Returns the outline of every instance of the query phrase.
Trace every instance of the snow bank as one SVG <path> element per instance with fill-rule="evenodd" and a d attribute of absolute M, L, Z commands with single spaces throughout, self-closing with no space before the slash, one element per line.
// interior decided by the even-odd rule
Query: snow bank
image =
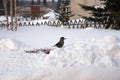
<path fill-rule="evenodd" d="M 120 43 L 119 39 L 115 36 L 108 36 L 101 40 L 95 40 L 79 42 L 74 43 L 66 46 L 62 48 L 57 48 L 51 51 L 49 55 L 47 54 L 41 53 L 37 54 L 33 53 L 26 53 L 24 52 L 25 48 L 23 47 L 26 47 L 25 44 L 16 40 L 10 39 L 4 39 L 0 40 L 0 80 L 120 80 L 120 55 Z M 23 49 L 19 51 L 17 51 L 19 49 Z M 10 50 L 9 52 L 5 52 L 8 50 Z"/>
<path fill-rule="evenodd" d="M 12 39 L 7 38 L 9 39 L 7 39 L 1 39 L 0 42 L 0 50 L 6 51 L 7 50 L 16 51 L 24 48 L 28 46 L 23 43 L 19 41 Z"/>
<path fill-rule="evenodd" d="M 120 69 L 113 69 L 109 68 L 109 69 L 104 68 L 100 68 L 88 66 L 87 67 L 85 66 L 82 66 L 78 67 L 73 67 L 67 68 L 54 72 L 51 74 L 47 76 L 40 80 L 120 80 L 120 75 L 119 77 L 120 73 Z M 29 80 L 34 80 L 32 79 L 31 79 Z"/>
<path fill-rule="evenodd" d="M 48 68 L 56 66 L 57 67 L 68 67 L 78 65 L 93 65 L 103 67 L 120 67 L 120 43 L 119 39 L 115 36 L 108 36 L 101 40 L 95 40 L 79 42 L 74 43 L 66 46 L 62 48 L 57 48 L 51 51 L 49 55 L 45 55 L 44 53 L 40 53 L 41 56 L 36 57 L 33 59 L 35 59 L 42 64 L 38 66 L 40 66 Z M 32 49 L 28 49 L 26 45 L 23 43 L 19 41 L 11 39 L 3 39 L 1 40 L 0 41 L 0 50 L 5 51 L 9 50 L 12 51 L 17 51 L 21 49 L 24 51 L 26 47 L 28 51 Z M 35 63 L 31 65 L 35 65 L 39 63 L 33 62 Z M 24 55 L 25 51 L 24 53 L 20 53 Z M 30 60 L 32 60 L 31 58 Z"/>
<path fill-rule="evenodd" d="M 47 59 L 47 61 L 46 65 L 47 64 L 51 66 L 58 66 L 60 67 L 73 66 L 77 64 L 78 65 L 92 65 L 104 67 L 120 67 L 120 43 L 118 39 L 116 38 L 118 37 L 112 36 L 108 36 L 106 37 L 102 40 L 96 41 L 98 40 L 93 40 L 89 41 L 79 42 L 72 44 L 60 49 L 56 49 L 52 51 L 51 51 L 50 55 L 45 58 L 46 61 Z"/>

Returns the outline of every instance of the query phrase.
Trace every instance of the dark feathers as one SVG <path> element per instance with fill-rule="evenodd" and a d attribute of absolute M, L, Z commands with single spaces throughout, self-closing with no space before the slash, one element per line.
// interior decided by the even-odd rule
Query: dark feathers
<path fill-rule="evenodd" d="M 67 38 L 61 37 L 59 41 L 59 42 L 54 45 L 55 46 L 59 48 L 63 47 L 64 43 L 64 40 Z"/>

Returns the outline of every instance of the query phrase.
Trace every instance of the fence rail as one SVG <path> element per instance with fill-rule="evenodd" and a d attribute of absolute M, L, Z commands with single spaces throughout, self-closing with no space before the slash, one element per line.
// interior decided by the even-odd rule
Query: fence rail
<path fill-rule="evenodd" d="M 18 27 L 31 26 L 39 26 L 46 25 L 50 26 L 61 27 L 62 23 L 58 20 L 52 20 L 44 19 L 37 17 L 32 18 L 34 17 L 30 18 L 19 18 L 17 23 Z M 105 26 L 100 23 L 91 22 L 87 21 L 86 21 L 82 19 L 78 19 L 76 20 L 69 20 L 68 25 L 66 25 L 63 27 L 70 28 L 84 28 L 91 27 L 98 28 L 102 28 Z M 0 22 L 0 27 L 5 27 L 6 23 L 7 22 L 2 22 L 4 23 Z"/>

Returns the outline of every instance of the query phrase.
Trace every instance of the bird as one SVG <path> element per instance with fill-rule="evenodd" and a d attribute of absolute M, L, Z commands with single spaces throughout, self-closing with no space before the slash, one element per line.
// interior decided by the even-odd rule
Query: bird
<path fill-rule="evenodd" d="M 54 46 L 55 47 L 62 48 L 64 44 L 64 40 L 67 38 L 64 37 L 60 37 L 59 43 L 58 41 Z"/>

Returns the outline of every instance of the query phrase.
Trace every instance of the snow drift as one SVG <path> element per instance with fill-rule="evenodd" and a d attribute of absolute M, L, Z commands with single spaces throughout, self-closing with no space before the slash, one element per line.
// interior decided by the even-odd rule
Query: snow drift
<path fill-rule="evenodd" d="M 33 53 L 25 53 L 24 51 L 26 46 L 25 45 L 25 44 L 19 41 L 11 39 L 4 39 L 0 40 L 0 52 L 1 50 L 0 56 L 1 54 L 0 59 L 1 63 L 0 64 L 0 80 L 57 80 L 83 80 L 120 80 L 119 74 L 120 76 L 120 69 L 119 71 L 120 65 L 120 43 L 119 39 L 115 36 L 108 36 L 101 40 L 94 40 L 77 42 L 72 44 L 66 45 L 65 47 L 61 48 L 57 48 L 51 51 L 49 55 L 47 54 L 41 53 L 37 54 Z M 21 49 L 20 50 L 20 51 L 17 50 Z M 9 50 L 9 52 L 6 51 Z"/>
<path fill-rule="evenodd" d="M 120 67 L 120 43 L 119 39 L 115 36 L 107 36 L 102 40 L 96 40 L 86 41 L 78 42 L 71 44 L 68 45 L 62 48 L 56 48 L 52 50 L 51 51 L 49 55 L 42 53 L 37 54 L 37 55 L 42 55 L 34 58 L 42 64 L 39 66 L 46 66 L 48 68 L 56 66 L 57 67 L 68 67 L 76 65 L 93 65 L 103 67 Z M 11 39 L 1 39 L 0 42 L 0 49 L 1 51 L 5 51 L 9 50 L 9 51 L 17 53 L 14 51 L 22 50 L 21 54 L 25 55 L 26 54 L 24 50 L 28 49 L 30 50 L 32 49 L 23 43 L 19 41 Z M 38 64 L 39 63 L 33 62 L 35 63 L 31 65 Z M 29 56 L 33 56 L 32 55 L 28 53 Z M 30 60 L 32 60 L 31 58 Z M 30 62 L 29 64 L 31 64 Z"/>
<path fill-rule="evenodd" d="M 6 51 L 7 50 L 16 51 L 22 49 L 26 47 L 27 49 L 27 47 L 28 46 L 23 43 L 19 41 L 13 39 L 7 38 L 9 39 L 1 39 L 0 42 L 0 50 Z"/>
<path fill-rule="evenodd" d="M 113 36 L 108 36 L 106 37 L 102 40 L 97 41 L 97 40 L 86 41 L 82 42 L 78 42 L 67 46 L 61 49 L 56 49 L 52 51 L 51 52 L 49 56 L 44 60 L 48 60 L 49 64 L 54 64 L 54 66 L 58 65 L 59 66 L 72 66 L 77 64 L 78 65 L 94 65 L 104 67 L 120 67 L 120 43 L 117 37 Z"/>

